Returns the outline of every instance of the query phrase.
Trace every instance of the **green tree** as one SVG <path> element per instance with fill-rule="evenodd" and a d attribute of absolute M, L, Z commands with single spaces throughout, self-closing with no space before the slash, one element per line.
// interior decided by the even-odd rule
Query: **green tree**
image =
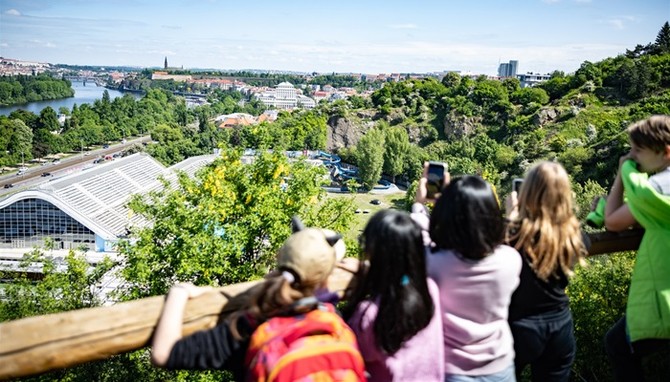
<path fill-rule="evenodd" d="M 290 233 L 290 220 L 293 215 L 299 215 L 308 226 L 318 226 L 344 232 L 353 218 L 353 208 L 346 207 L 344 199 L 326 198 L 322 187 L 325 171 L 301 161 L 289 163 L 284 154 L 263 152 L 252 164 L 246 165 L 241 163 L 241 152 L 224 148 L 222 156 L 192 180 L 182 173 L 174 190 L 167 189 L 142 197 L 136 197 L 130 202 L 131 209 L 154 223 L 151 227 L 135 231 L 136 243 L 123 243 L 120 248 L 124 261 L 122 274 L 127 286 L 126 299 L 166 293 L 169 287 L 177 281 L 189 281 L 199 285 L 224 285 L 257 278 L 266 273 L 273 265 L 275 252 Z"/>
<path fill-rule="evenodd" d="M 407 132 L 404 127 L 393 127 L 385 130 L 385 140 L 384 163 L 383 168 L 384 172 L 392 176 L 395 183 L 395 176 L 402 174 L 406 165 L 406 160 L 409 150 L 410 144 Z"/>
<path fill-rule="evenodd" d="M 359 176 L 364 187 L 371 189 L 376 185 L 380 178 L 384 162 L 384 132 L 379 129 L 370 129 L 361 139 L 357 145 L 356 156 L 359 169 Z"/>
<path fill-rule="evenodd" d="M 670 24 L 667 20 L 660 30 L 655 40 L 655 47 L 660 54 L 666 53 L 670 53 Z"/>
<path fill-rule="evenodd" d="M 8 150 L 14 159 L 15 162 L 24 161 L 32 159 L 33 133 L 29 127 L 20 119 L 15 119 L 10 121 L 11 138 L 8 145 Z"/>

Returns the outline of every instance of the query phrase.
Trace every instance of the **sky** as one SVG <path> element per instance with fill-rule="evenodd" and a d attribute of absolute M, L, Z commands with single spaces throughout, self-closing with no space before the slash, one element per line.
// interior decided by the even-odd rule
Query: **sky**
<path fill-rule="evenodd" d="M 670 0 L 437 0 L 433 1 L 299 0 L 159 0 L 0 0 L 0 57 L 57 64 L 115 66 L 162 67 L 166 56 L 170 66 L 187 69 L 208 68 L 227 70 L 255 69 L 328 73 L 423 73 L 449 71 L 495 75 L 500 63 L 518 60 L 518 73 L 574 72 L 585 61 L 594 62 L 623 53 L 639 44 L 653 42 L 663 24 L 670 19 Z"/>

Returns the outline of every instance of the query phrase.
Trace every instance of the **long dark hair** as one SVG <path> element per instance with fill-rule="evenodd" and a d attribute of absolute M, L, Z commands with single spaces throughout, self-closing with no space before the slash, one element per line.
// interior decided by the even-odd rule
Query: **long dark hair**
<path fill-rule="evenodd" d="M 378 299 L 379 308 L 374 324 L 374 335 L 378 346 L 387 354 L 393 354 L 401 348 L 404 343 L 429 324 L 434 312 L 435 307 L 428 291 L 424 249 L 420 228 L 407 213 L 394 210 L 383 210 L 373 215 L 361 236 L 361 255 L 370 262 L 367 266 L 362 260 L 356 278 L 356 285 L 349 295 L 348 304 L 344 309 L 344 317 L 349 319 L 361 301 Z"/>
<path fill-rule="evenodd" d="M 484 180 L 477 176 L 464 176 L 458 178 L 454 178 L 444 190 L 436 203 L 430 219 L 429 229 L 431 238 L 438 249 L 448 249 L 457 251 L 462 257 L 472 260 L 479 260 L 492 253 L 495 248 L 503 242 L 504 236 L 504 225 L 503 218 L 498 201 L 490 185 Z"/>

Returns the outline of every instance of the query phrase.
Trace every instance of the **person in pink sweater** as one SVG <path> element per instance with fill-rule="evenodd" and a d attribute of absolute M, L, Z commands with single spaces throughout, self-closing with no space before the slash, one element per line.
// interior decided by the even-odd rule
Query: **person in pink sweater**
<path fill-rule="evenodd" d="M 361 236 L 361 252 L 364 257 L 356 277 L 356 284 L 347 296 L 348 304 L 342 312 L 357 337 L 360 350 L 363 356 L 370 381 L 406 381 L 441 382 L 444 377 L 444 352 L 439 293 L 435 282 L 427 278 L 424 249 L 420 228 L 405 211 L 382 210 L 371 218 Z"/>
<path fill-rule="evenodd" d="M 518 286 L 521 267 L 521 257 L 514 248 L 502 244 L 504 237 L 504 220 L 498 201 L 490 185 L 479 176 L 464 176 L 450 180 L 447 173 L 444 187 L 436 202 L 430 218 L 428 230 L 432 242 L 427 251 L 428 274 L 437 284 L 440 291 L 440 305 L 442 313 L 445 374 L 444 381 L 515 381 L 513 338 L 508 323 L 508 310 L 512 294 Z M 413 211 L 421 213 L 426 208 L 420 203 L 426 201 L 425 176 L 420 182 Z"/>

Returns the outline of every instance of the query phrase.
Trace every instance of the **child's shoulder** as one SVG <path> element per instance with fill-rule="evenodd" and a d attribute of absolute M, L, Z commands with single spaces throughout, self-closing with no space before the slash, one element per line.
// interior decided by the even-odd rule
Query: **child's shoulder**
<path fill-rule="evenodd" d="M 657 173 L 649 177 L 649 182 L 655 190 L 659 193 L 663 195 L 670 195 L 670 166 L 664 170 Z"/>

